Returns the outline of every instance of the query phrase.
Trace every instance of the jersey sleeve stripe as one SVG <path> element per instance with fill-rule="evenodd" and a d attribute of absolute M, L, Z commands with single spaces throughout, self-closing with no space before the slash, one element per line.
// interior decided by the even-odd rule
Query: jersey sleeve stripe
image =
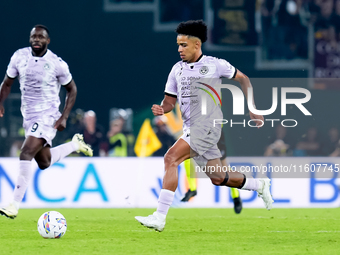
<path fill-rule="evenodd" d="M 62 83 L 61 85 L 64 86 L 68 85 L 72 80 L 72 75 L 70 75 L 69 80 L 68 78 L 67 82 Z"/>
<path fill-rule="evenodd" d="M 177 98 L 177 95 L 168 93 L 169 92 L 164 92 L 165 95 L 172 97 Z"/>
<path fill-rule="evenodd" d="M 6 71 L 7 76 L 12 79 L 15 79 L 16 77 L 17 76 L 13 76 L 11 75 L 7 72 Z"/>
<path fill-rule="evenodd" d="M 235 68 L 235 70 L 234 74 L 231 79 L 234 79 L 236 76 L 237 72 L 237 68 Z"/>

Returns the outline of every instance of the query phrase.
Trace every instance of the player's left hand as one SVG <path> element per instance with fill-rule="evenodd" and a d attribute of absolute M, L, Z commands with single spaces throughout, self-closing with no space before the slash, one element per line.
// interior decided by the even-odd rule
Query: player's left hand
<path fill-rule="evenodd" d="M 253 122 L 255 122 L 257 127 L 259 128 L 263 126 L 264 124 L 264 117 L 261 115 L 257 115 L 251 112 L 249 112 L 250 116 L 251 119 L 255 121 Z"/>
<path fill-rule="evenodd" d="M 54 128 L 58 130 L 59 131 L 63 131 L 66 127 L 66 118 L 62 116 L 56 121 L 56 122 L 54 126 Z"/>

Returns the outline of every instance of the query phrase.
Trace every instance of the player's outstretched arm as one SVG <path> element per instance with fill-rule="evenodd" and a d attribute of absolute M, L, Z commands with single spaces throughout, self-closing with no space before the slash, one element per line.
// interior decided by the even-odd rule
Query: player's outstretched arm
<path fill-rule="evenodd" d="M 166 95 L 165 96 L 161 104 L 162 105 L 158 105 L 154 104 L 151 109 L 154 115 L 157 116 L 164 115 L 162 114 L 167 113 L 173 110 L 175 106 L 177 99 L 176 97 L 173 97 Z"/>
<path fill-rule="evenodd" d="M 66 122 L 73 107 L 76 99 L 77 93 L 77 88 L 75 83 L 74 80 L 70 80 L 72 81 L 68 84 L 64 86 L 67 91 L 64 110 L 63 109 L 62 115 L 55 124 L 54 128 L 55 128 L 59 131 L 61 131 L 65 129 L 66 127 Z"/>
<path fill-rule="evenodd" d="M 5 100 L 8 96 L 10 92 L 12 84 L 13 84 L 14 80 L 15 79 L 11 78 L 6 74 L 2 83 L 1 82 L 0 91 L 0 117 L 3 117 L 5 110 L 3 106 L 3 104 Z"/>
<path fill-rule="evenodd" d="M 252 88 L 252 85 L 249 78 L 244 74 L 240 71 L 238 69 L 235 77 L 234 80 L 238 81 L 240 84 L 241 88 L 247 99 L 248 101 L 248 88 Z M 252 119 L 257 120 L 259 121 L 255 121 L 256 125 L 259 127 L 263 125 L 263 123 L 264 119 L 262 115 L 257 115 L 249 111 L 250 117 Z M 252 100 L 252 101 L 255 108 L 255 102 L 253 97 Z M 261 119 L 262 121 L 262 122 L 260 121 Z"/>

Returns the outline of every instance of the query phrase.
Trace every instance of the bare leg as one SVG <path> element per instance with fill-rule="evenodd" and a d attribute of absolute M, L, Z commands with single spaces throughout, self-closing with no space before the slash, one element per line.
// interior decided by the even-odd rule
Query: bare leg
<path fill-rule="evenodd" d="M 43 147 L 34 157 L 36 161 L 37 162 L 40 169 L 44 169 L 48 168 L 51 164 L 51 155 L 50 146 L 45 146 L 47 147 Z"/>
<path fill-rule="evenodd" d="M 21 160 L 27 160 L 31 161 L 41 149 L 42 149 L 45 142 L 45 140 L 41 138 L 37 138 L 32 136 L 28 136 L 25 140 L 22 146 L 21 151 L 19 158 Z"/>
<path fill-rule="evenodd" d="M 180 139 L 169 149 L 164 158 L 165 168 L 165 172 L 163 180 L 163 186 L 159 196 L 158 203 L 157 212 L 165 218 L 172 203 L 173 202 L 174 194 L 178 184 L 178 165 L 190 157 L 190 145 L 182 139 Z"/>
<path fill-rule="evenodd" d="M 164 159 L 165 169 L 165 174 L 163 180 L 163 189 L 166 189 L 174 192 L 176 190 L 178 182 L 178 165 L 188 158 L 190 158 L 190 146 L 182 139 L 178 139 L 178 140 L 168 151 L 165 155 Z"/>
<path fill-rule="evenodd" d="M 231 192 L 232 196 L 233 199 L 239 197 L 239 193 L 238 189 L 234 188 L 231 188 Z M 225 157 L 222 161 L 221 159 L 222 166 L 226 168 L 227 167 L 228 167 L 227 161 Z"/>
<path fill-rule="evenodd" d="M 37 162 L 40 162 L 39 167 L 40 165 L 40 169 L 44 169 L 50 166 L 69 155 L 70 154 L 75 151 L 79 148 L 75 142 L 71 141 L 52 148 L 46 147 L 41 150 L 36 156 L 35 158 Z"/>
<path fill-rule="evenodd" d="M 241 213 L 243 206 L 242 207 L 242 202 L 239 191 L 237 188 L 234 188 L 230 187 L 231 195 L 231 196 L 233 200 L 234 206 L 234 210 L 236 214 L 237 214 Z M 223 167 L 227 168 L 228 166 L 226 158 L 224 158 L 221 162 Z"/>
<path fill-rule="evenodd" d="M 236 188 L 247 190 L 256 191 L 260 191 L 261 195 L 264 185 L 264 183 L 267 182 L 267 188 L 271 184 L 267 181 L 251 178 L 246 178 L 244 174 L 238 172 L 228 171 L 222 168 L 222 165 L 220 159 L 214 159 L 208 161 L 206 169 L 207 169 L 206 173 L 209 177 L 214 185 L 222 186 L 226 186 Z M 271 201 L 272 201 L 270 193 L 266 191 L 266 202 L 271 209 Z M 208 170 L 210 166 L 210 171 Z"/>
<path fill-rule="evenodd" d="M 146 217 L 136 216 L 135 218 L 143 225 L 147 227 L 155 229 L 159 231 L 163 231 L 165 223 L 166 216 L 174 198 L 175 191 L 177 187 L 178 183 L 178 165 L 190 157 L 190 148 L 189 144 L 182 139 L 178 139 L 176 143 L 169 149 L 164 158 L 165 168 L 165 172 L 163 180 L 163 186 L 159 195 L 158 202 L 157 211 L 150 215 Z"/>
<path fill-rule="evenodd" d="M 209 177 L 214 185 L 221 185 L 225 179 L 226 177 L 226 173 L 227 172 L 223 171 L 223 167 L 220 159 L 219 158 L 217 159 L 209 160 L 207 164 L 207 170 L 210 166 L 213 171 L 208 172 L 208 171 L 206 173 Z M 225 185 L 229 187 L 233 187 L 237 188 L 241 186 L 243 182 L 244 178 L 244 175 L 238 172 L 229 172 L 228 170 L 228 175 L 229 177 L 227 182 Z"/>

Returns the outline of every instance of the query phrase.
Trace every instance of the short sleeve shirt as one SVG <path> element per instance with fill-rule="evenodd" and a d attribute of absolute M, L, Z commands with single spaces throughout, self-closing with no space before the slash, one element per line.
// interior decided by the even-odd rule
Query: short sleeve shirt
<path fill-rule="evenodd" d="M 203 125 L 206 123 L 212 123 L 212 119 L 221 119 L 223 116 L 220 108 L 222 103 L 220 89 L 216 88 L 216 85 L 221 83 L 221 78 L 224 77 L 230 79 L 234 77 L 236 73 L 235 67 L 225 60 L 209 56 L 202 56 L 198 62 L 193 63 L 189 63 L 181 61 L 177 62 L 173 67 L 169 75 L 165 88 L 165 94 L 177 97 L 177 100 L 180 106 L 183 122 L 183 130 L 195 124 L 199 125 Z"/>
<path fill-rule="evenodd" d="M 53 115 L 59 112 L 60 99 L 59 96 L 60 87 L 68 84 L 72 81 L 72 76 L 69 70 L 67 63 L 65 62 L 51 51 L 47 50 L 46 54 L 41 57 L 36 57 L 32 55 L 32 50 L 29 46 L 18 50 L 12 56 L 6 72 L 9 77 L 12 78 L 18 77 L 21 93 L 21 111 L 24 119 L 29 119 L 41 114 L 46 114 Z"/>

